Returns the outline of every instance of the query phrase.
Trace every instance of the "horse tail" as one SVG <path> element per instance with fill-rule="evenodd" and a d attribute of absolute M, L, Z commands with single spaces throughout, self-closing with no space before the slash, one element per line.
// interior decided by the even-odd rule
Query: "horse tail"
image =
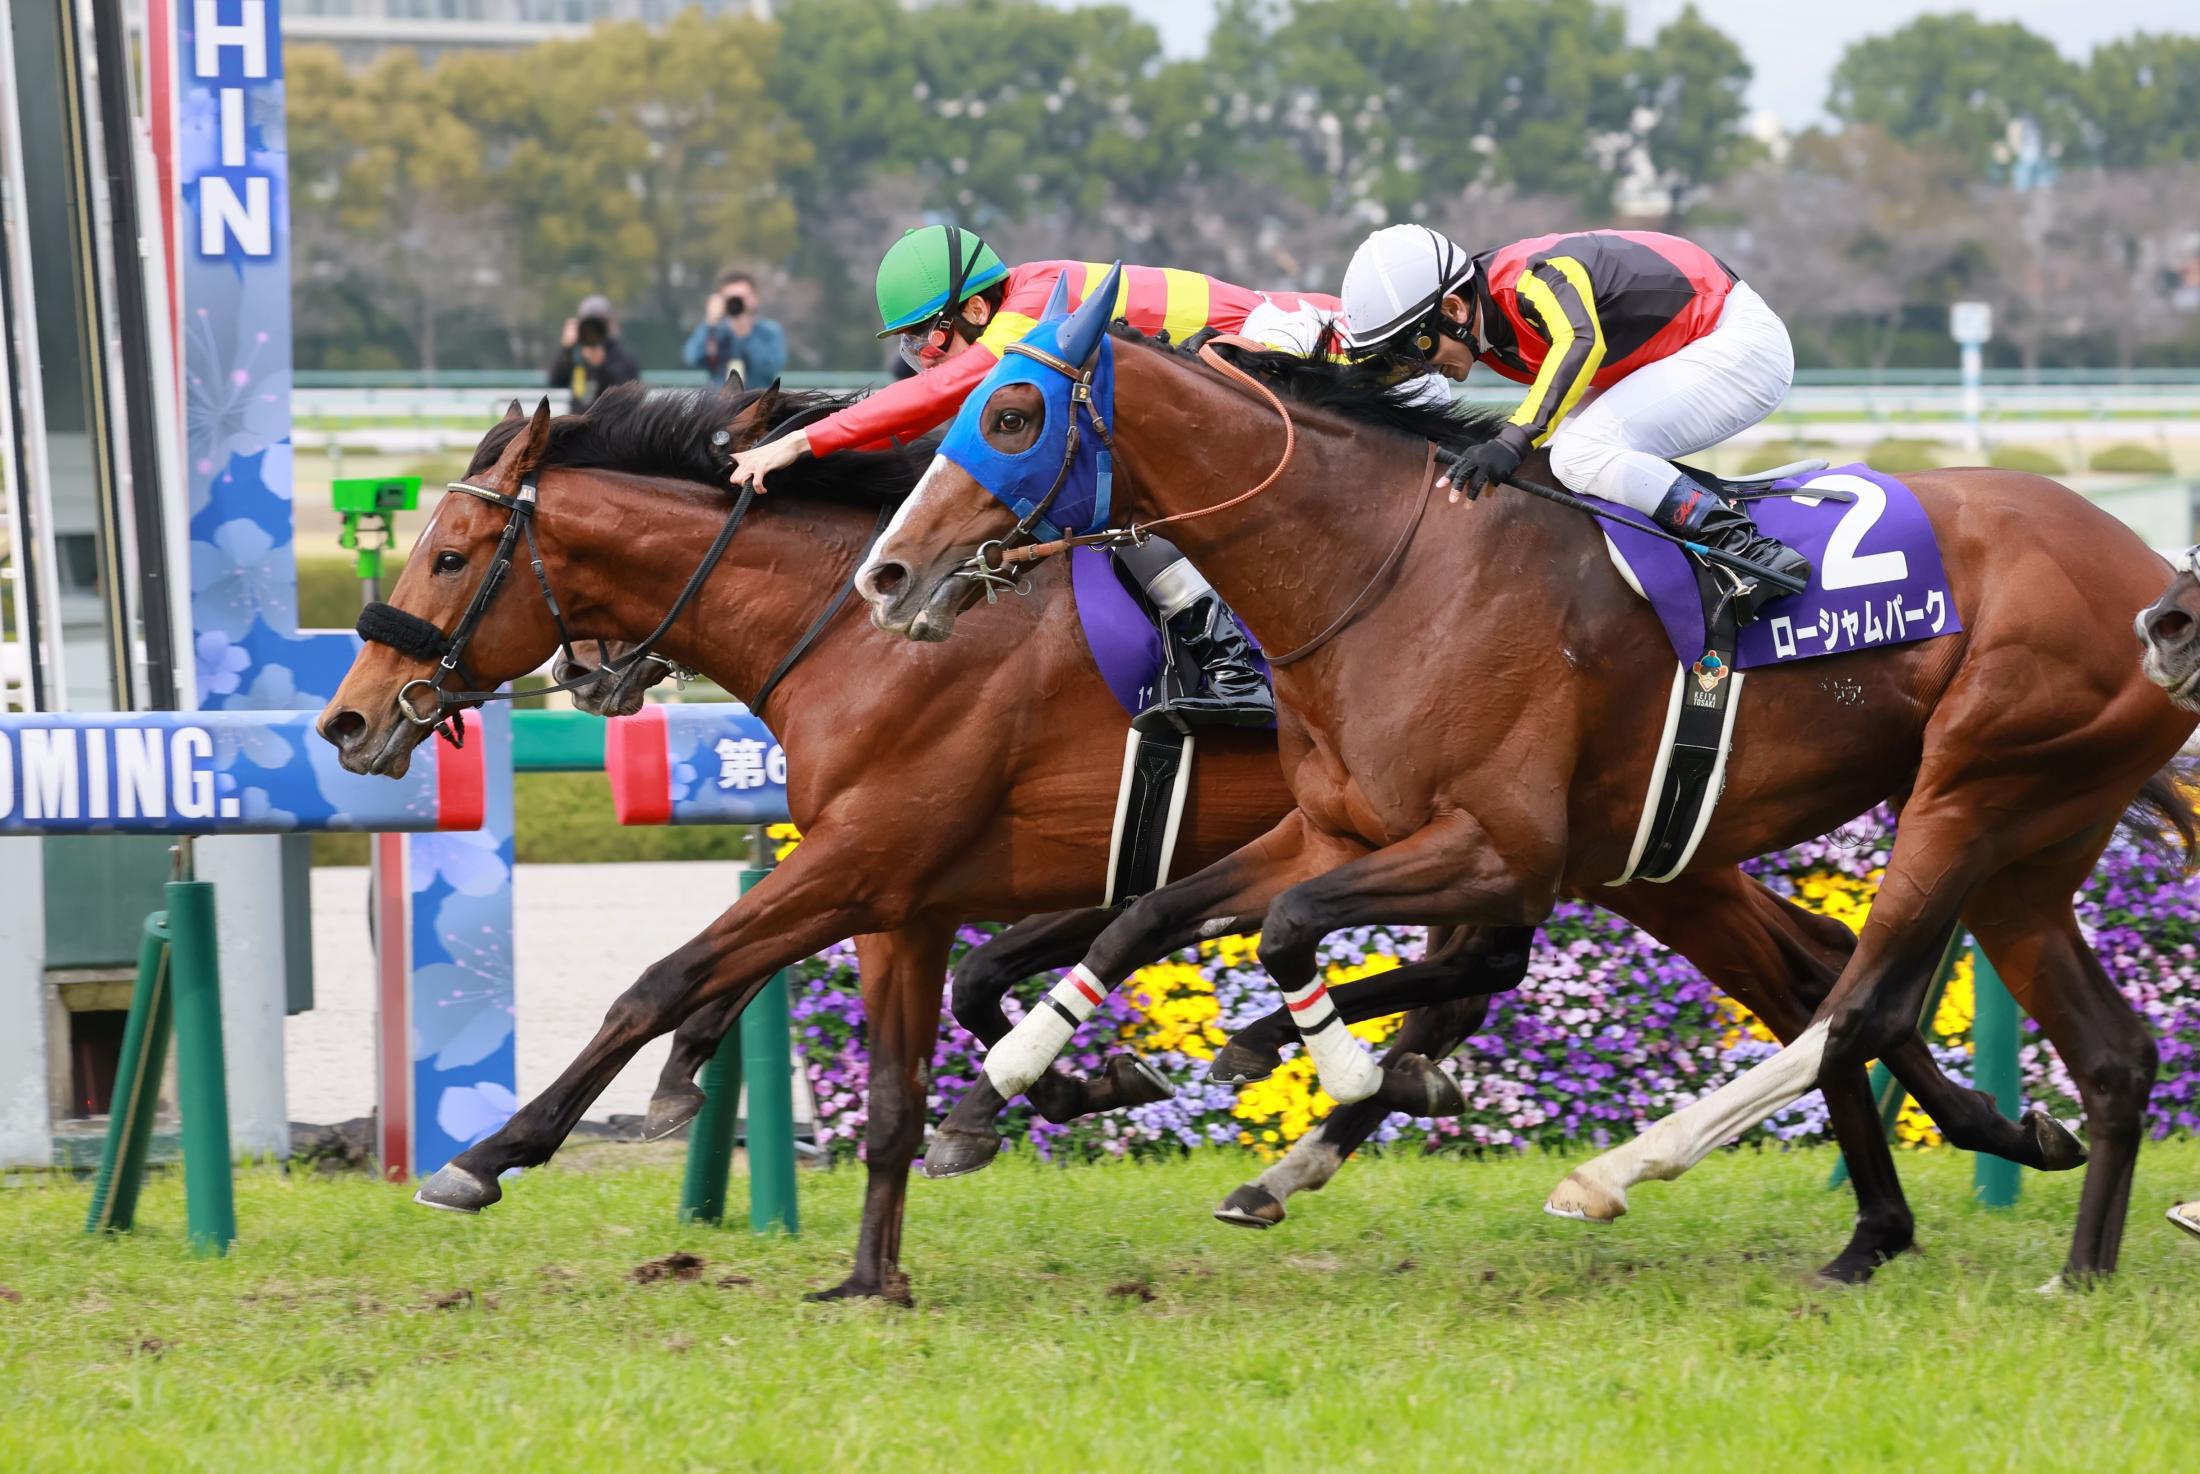
<path fill-rule="evenodd" d="M 2183 850 L 2183 868 L 2188 874 L 2200 867 L 2200 759 L 2177 757 L 2148 779 L 2123 816 L 2119 826 L 2143 846 L 2166 852 L 2176 847 Z"/>

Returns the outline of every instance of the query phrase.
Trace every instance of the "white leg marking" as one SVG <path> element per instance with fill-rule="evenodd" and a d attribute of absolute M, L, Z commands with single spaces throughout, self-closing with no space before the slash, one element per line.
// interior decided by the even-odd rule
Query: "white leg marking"
<path fill-rule="evenodd" d="M 1024 1092 L 1050 1066 L 1080 1024 L 1086 1020 L 1110 990 L 1086 967 L 1079 963 L 1070 976 L 1056 985 L 986 1056 L 984 1068 L 988 1080 L 1006 1100 Z"/>
<path fill-rule="evenodd" d="M 1715 1149 L 1815 1088 L 1824 1053 L 1828 1025 L 1821 1019 L 1780 1052 L 1708 1096 L 1652 1125 L 1634 1140 L 1602 1154 L 1566 1177 L 1546 1203 L 1546 1210 L 1558 1216 L 1604 1221 L 1625 1213 L 1627 1189 L 1639 1181 L 1675 1179 Z"/>
<path fill-rule="evenodd" d="M 936 456 L 897 510 L 853 577 L 858 581 L 880 561 L 882 549 L 895 540 L 908 519 L 924 500 L 928 491 L 934 487 L 936 480 L 950 463 Z"/>
<path fill-rule="evenodd" d="M 1344 1160 L 1343 1154 L 1326 1141 L 1326 1124 L 1303 1135 L 1284 1156 L 1256 1179 L 1256 1185 L 1267 1191 L 1280 1203 L 1298 1191 L 1318 1191 L 1337 1173 Z"/>

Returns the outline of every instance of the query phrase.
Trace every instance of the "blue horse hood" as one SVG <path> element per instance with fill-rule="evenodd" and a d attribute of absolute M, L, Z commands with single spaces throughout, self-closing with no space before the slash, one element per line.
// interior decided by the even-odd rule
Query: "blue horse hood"
<path fill-rule="evenodd" d="M 937 453 L 960 467 L 1020 519 L 1032 514 L 1063 471 L 1067 440 L 1075 426 L 1076 444 L 1061 485 L 1037 526 L 1045 537 L 1095 532 L 1109 525 L 1112 473 L 1100 426 L 1112 434 L 1114 419 L 1113 345 L 1104 328 L 1116 299 L 1121 270 L 1119 263 L 1072 315 L 1051 310 L 1066 300 L 1067 284 L 1059 281 L 1049 314 L 1019 341 L 1086 372 L 1091 386 L 1080 402 L 1079 383 L 1043 360 L 1007 352 L 964 401 Z M 1018 454 L 1003 454 L 986 441 L 981 427 L 985 406 L 1000 388 L 1025 383 L 1039 390 L 1043 420 L 1033 445 Z"/>

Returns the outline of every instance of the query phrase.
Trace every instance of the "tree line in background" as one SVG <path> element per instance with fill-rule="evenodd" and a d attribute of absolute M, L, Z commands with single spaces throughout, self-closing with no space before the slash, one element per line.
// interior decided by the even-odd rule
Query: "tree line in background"
<path fill-rule="evenodd" d="M 648 364 L 668 364 L 722 268 L 754 269 L 802 368 L 876 366 L 870 271 L 895 234 L 932 218 L 982 230 L 1008 259 L 1066 254 L 1202 268 L 1253 286 L 1333 290 L 1351 249 L 1370 227 L 1423 219 L 1475 247 L 1541 231 L 1620 223 L 1686 230 L 1715 248 L 1791 319 L 1805 366 L 1945 365 L 1947 302 L 1976 296 L 1996 303 L 1999 362 L 2126 367 L 2200 360 L 2200 37 L 2131 36 L 2074 63 L 2021 25 L 1935 15 L 1849 47 L 1832 74 L 1831 128 L 1763 138 L 1746 127 L 1744 54 L 1691 7 L 1642 43 L 1628 40 L 1621 7 L 1592 0 L 1226 0 L 1204 57 L 1168 60 L 1153 29 L 1116 5 L 1057 10 L 1023 0 L 790 0 L 772 22 L 684 13 L 657 29 L 630 22 L 518 51 L 452 51 L 430 68 L 400 49 L 349 72 L 331 50 L 300 45 L 286 55 L 299 361 L 304 368 L 501 367 L 545 361 L 579 297 L 600 290 L 619 305 L 625 338 Z"/>

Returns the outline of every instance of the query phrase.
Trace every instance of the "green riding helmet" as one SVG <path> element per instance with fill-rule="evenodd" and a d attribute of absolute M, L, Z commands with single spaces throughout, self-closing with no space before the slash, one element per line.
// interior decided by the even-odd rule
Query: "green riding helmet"
<path fill-rule="evenodd" d="M 877 336 L 886 339 L 948 313 L 965 300 L 1006 278 L 1008 269 L 991 247 L 974 233 L 947 225 L 934 225 L 908 230 L 885 254 L 876 273 L 876 297 L 884 329 Z"/>

